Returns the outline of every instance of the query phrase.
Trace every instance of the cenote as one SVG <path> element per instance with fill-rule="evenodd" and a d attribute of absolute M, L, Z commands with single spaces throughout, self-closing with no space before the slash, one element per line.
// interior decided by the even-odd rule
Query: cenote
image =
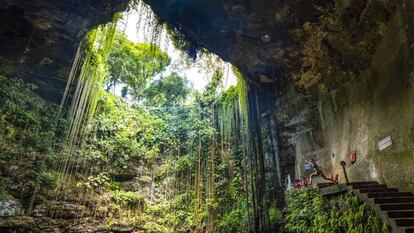
<path fill-rule="evenodd" d="M 113 0 L 30 1 L 2 0 L 0 8 L 0 233 L 340 233 L 414 233 L 414 1 L 404 0 Z"/>

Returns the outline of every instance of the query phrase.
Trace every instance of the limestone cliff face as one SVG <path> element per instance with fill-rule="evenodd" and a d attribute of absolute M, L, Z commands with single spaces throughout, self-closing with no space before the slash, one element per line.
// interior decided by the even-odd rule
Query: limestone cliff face
<path fill-rule="evenodd" d="M 283 129 L 281 138 L 295 156 L 296 174 L 308 174 L 303 165 L 303 159 L 311 153 L 320 160 L 327 173 L 338 173 L 343 178 L 339 163 L 342 159 L 348 162 L 350 153 L 357 152 L 357 161 L 353 166 L 347 165 L 351 181 L 376 179 L 404 190 L 414 191 L 413 175 L 410 168 L 414 167 L 413 134 L 413 98 L 414 90 L 412 84 L 413 58 L 414 51 L 412 47 L 414 26 L 410 19 L 414 6 L 411 2 L 359 1 L 345 2 L 338 4 L 324 15 L 316 22 L 304 24 L 302 31 L 302 59 L 299 69 L 292 72 L 288 84 L 279 97 L 280 103 L 276 115 Z M 378 141 L 390 135 L 394 145 L 382 151 L 378 147 Z"/>
<path fill-rule="evenodd" d="M 35 0 L 31 1 L 17 0 L 1 0 L 0 5 L 0 70 L 7 73 L 16 75 L 27 80 L 37 83 L 40 88 L 37 92 L 50 101 L 59 101 L 64 90 L 74 55 L 83 35 L 93 27 L 97 25 L 111 20 L 115 12 L 124 10 L 127 6 L 128 0 L 79 0 L 69 1 Z"/>
<path fill-rule="evenodd" d="M 249 80 L 251 88 L 258 92 L 258 107 L 261 113 L 271 112 L 278 126 L 280 152 L 285 173 L 298 176 L 308 172 L 304 170 L 303 159 L 310 153 L 319 159 L 328 174 L 337 172 L 342 178 L 339 161 L 348 159 L 350 153 L 356 151 L 358 161 L 348 169 L 352 180 L 378 179 L 392 186 L 414 191 L 413 175 L 409 168 L 414 166 L 413 131 L 414 119 L 413 104 L 413 41 L 414 25 L 410 18 L 414 9 L 414 3 L 407 0 L 396 1 L 362 0 L 332 1 L 252 0 L 197 1 L 183 0 L 145 0 L 162 20 L 178 28 L 193 44 L 194 48 L 201 47 L 216 53 L 239 68 Z M 391 136 L 394 145 L 383 151 L 379 151 L 377 142 L 387 136 Z"/>

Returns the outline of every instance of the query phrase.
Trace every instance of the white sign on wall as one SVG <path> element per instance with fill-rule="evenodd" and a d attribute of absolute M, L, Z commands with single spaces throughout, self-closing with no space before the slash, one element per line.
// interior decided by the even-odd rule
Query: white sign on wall
<path fill-rule="evenodd" d="M 392 145 L 392 141 L 390 136 L 387 136 L 387 137 L 378 142 L 378 147 L 380 151 L 381 151 L 391 146 Z"/>

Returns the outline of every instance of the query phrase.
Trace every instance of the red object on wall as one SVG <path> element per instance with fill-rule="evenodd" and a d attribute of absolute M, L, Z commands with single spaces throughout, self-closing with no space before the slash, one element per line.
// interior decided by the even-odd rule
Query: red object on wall
<path fill-rule="evenodd" d="M 339 176 L 338 172 L 335 172 L 335 176 L 334 173 L 331 173 L 330 178 L 332 180 L 338 181 Z"/>
<path fill-rule="evenodd" d="M 294 183 L 295 188 L 302 188 L 310 184 L 310 181 L 308 179 L 304 178 L 300 179 L 295 179 L 295 185 Z"/>
<path fill-rule="evenodd" d="M 349 158 L 351 164 L 354 164 L 356 161 L 356 153 L 354 152 L 352 152 L 350 156 L 350 160 Z"/>

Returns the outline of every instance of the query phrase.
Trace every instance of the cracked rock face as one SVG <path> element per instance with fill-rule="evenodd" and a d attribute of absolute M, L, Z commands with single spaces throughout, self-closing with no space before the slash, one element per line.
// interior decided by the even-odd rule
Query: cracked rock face
<path fill-rule="evenodd" d="M 2 0 L 0 7 L 0 21 L 1 25 L 0 32 L 0 70 L 9 74 L 15 75 L 26 80 L 36 83 L 39 87 L 38 93 L 45 99 L 56 102 L 60 101 L 77 47 L 83 35 L 93 27 L 97 25 L 111 20 L 115 12 L 124 10 L 127 6 L 128 0 L 105 0 L 101 1 L 95 0 L 56 1 L 48 0 L 19 1 L 12 0 Z"/>

